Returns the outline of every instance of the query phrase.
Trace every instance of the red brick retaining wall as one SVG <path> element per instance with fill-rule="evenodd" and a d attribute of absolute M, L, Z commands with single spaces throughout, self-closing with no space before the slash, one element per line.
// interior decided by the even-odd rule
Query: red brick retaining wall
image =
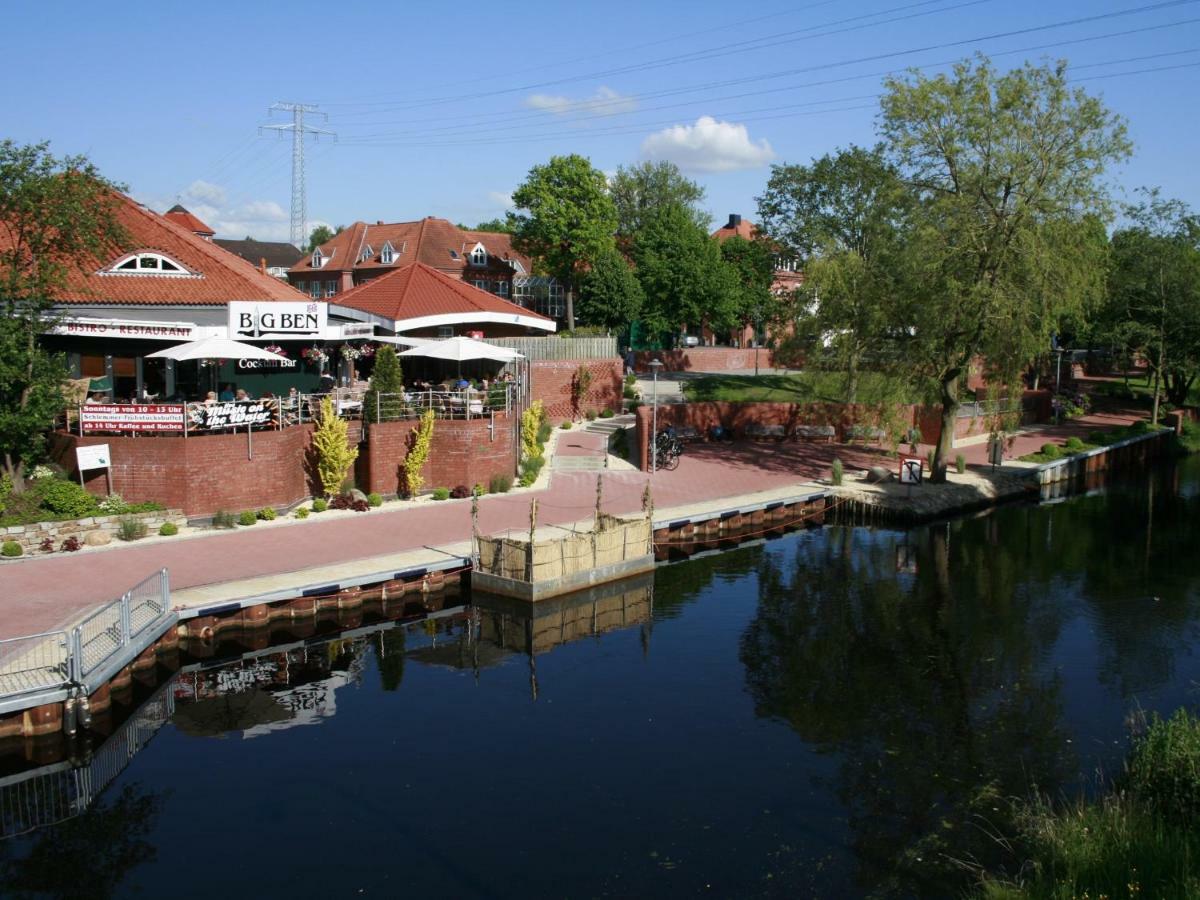
<path fill-rule="evenodd" d="M 550 421 L 554 423 L 579 418 L 590 409 L 598 412 L 607 408 L 619 413 L 622 405 L 623 377 L 623 362 L 616 358 L 578 361 L 535 360 L 530 363 L 532 400 L 543 400 Z M 578 369 L 582 365 L 592 374 L 592 380 L 576 411 L 572 399 L 572 388 Z"/>
<path fill-rule="evenodd" d="M 487 418 L 464 420 L 435 420 L 429 459 L 423 469 L 426 490 L 441 487 L 488 485 L 494 474 L 516 475 L 518 440 L 515 433 L 516 414 L 509 416 L 497 412 L 494 421 L 494 429 L 490 429 L 491 421 Z M 367 440 L 360 457 L 359 477 L 361 489 L 389 495 L 399 493 L 401 486 L 401 467 L 408 451 L 416 420 L 368 425 Z"/>
<path fill-rule="evenodd" d="M 660 351 L 635 351 L 636 372 L 645 374 L 650 372 L 649 363 L 651 359 L 660 359 L 664 364 L 663 372 L 676 372 L 685 371 L 719 373 L 742 370 L 754 370 L 756 349 L 750 348 L 707 347 L 694 347 L 681 349 Z M 773 353 L 768 347 L 757 350 L 759 370 L 773 367 Z"/>

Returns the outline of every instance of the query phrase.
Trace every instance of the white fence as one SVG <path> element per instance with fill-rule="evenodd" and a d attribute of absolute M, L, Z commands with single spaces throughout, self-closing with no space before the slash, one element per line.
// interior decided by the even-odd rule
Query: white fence
<path fill-rule="evenodd" d="M 568 338 L 554 337 L 530 337 L 496 338 L 485 339 L 485 343 L 521 352 L 529 361 L 548 360 L 554 361 L 615 358 L 619 356 L 616 338 L 611 336 Z"/>

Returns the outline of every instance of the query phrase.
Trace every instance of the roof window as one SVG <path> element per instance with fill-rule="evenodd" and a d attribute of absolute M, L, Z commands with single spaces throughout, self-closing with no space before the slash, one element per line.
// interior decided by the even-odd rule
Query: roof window
<path fill-rule="evenodd" d="M 385 242 L 381 250 L 381 263 L 385 265 L 391 265 L 394 261 L 394 250 L 390 242 Z"/>
<path fill-rule="evenodd" d="M 360 262 L 364 262 L 372 258 L 374 254 L 373 249 L 370 244 L 366 244 L 363 248 L 360 254 Z"/>
<path fill-rule="evenodd" d="M 121 259 L 103 274 L 135 275 L 140 274 L 184 276 L 193 276 L 190 272 L 181 264 L 160 253 L 147 252 L 131 254 Z"/>
<path fill-rule="evenodd" d="M 311 259 L 311 266 L 314 268 L 322 268 L 326 261 L 326 259 L 318 248 L 313 253 Z"/>
<path fill-rule="evenodd" d="M 470 257 L 470 261 L 473 266 L 486 266 L 488 261 L 488 255 L 486 250 L 481 243 L 477 243 L 471 252 Z"/>

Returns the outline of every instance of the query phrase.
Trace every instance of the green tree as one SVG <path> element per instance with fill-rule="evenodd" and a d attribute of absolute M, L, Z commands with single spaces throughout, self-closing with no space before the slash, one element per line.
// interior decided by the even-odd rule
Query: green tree
<path fill-rule="evenodd" d="M 323 224 L 315 227 L 311 233 L 307 244 L 304 249 L 306 253 L 310 253 L 318 247 L 332 239 L 335 235 L 335 231 L 328 226 Z"/>
<path fill-rule="evenodd" d="M 336 496 L 358 456 L 358 449 L 350 444 L 348 436 L 348 423 L 335 414 L 331 397 L 327 395 L 321 401 L 319 418 L 311 437 L 311 452 L 315 471 L 323 492 L 327 496 Z"/>
<path fill-rule="evenodd" d="M 531 256 L 542 269 L 560 281 L 566 289 L 568 329 L 574 329 L 574 290 L 577 274 L 584 271 L 613 246 L 616 227 L 616 211 L 607 190 L 605 176 L 581 155 L 554 156 L 547 164 L 533 166 L 525 182 L 513 193 L 513 204 L 517 211 L 508 215 L 516 249 Z"/>
<path fill-rule="evenodd" d="M 722 258 L 725 264 L 732 272 L 737 289 L 734 301 L 734 314 L 741 326 L 753 326 L 757 341 L 761 339 L 764 323 L 780 320 L 781 300 L 772 290 L 774 275 L 774 255 L 769 244 L 760 240 L 749 241 L 736 234 L 719 245 Z"/>
<path fill-rule="evenodd" d="M 369 422 L 380 422 L 394 417 L 403 399 L 404 388 L 402 368 L 393 346 L 384 343 L 376 352 L 374 368 L 364 400 L 364 408 Z"/>
<path fill-rule="evenodd" d="M 604 326 L 611 329 L 622 329 L 640 314 L 644 298 L 642 287 L 628 262 L 615 246 L 600 254 L 579 280 L 579 304 L 577 312 L 581 324 Z"/>
<path fill-rule="evenodd" d="M 671 205 L 657 210 L 648 216 L 636 239 L 633 250 L 636 275 L 645 295 L 641 320 L 651 332 L 678 331 L 682 326 L 705 324 L 717 331 L 738 325 L 741 291 L 734 269 L 725 263 L 718 243 L 693 221 L 687 209 L 677 205 Z"/>
<path fill-rule="evenodd" d="M 482 232 L 503 233 L 511 233 L 511 225 L 506 219 L 498 218 L 481 221 L 474 229 L 463 229 Z"/>
<path fill-rule="evenodd" d="M 3 470 L 11 479 L 15 493 L 25 491 L 24 471 L 42 452 L 44 434 L 64 405 L 62 389 L 68 373 L 63 358 L 42 348 L 38 336 L 53 327 L 55 297 L 65 288 L 73 272 L 92 271 L 123 247 L 126 237 L 118 219 L 119 199 L 116 186 L 105 180 L 85 157 L 54 158 L 47 143 L 23 146 L 8 140 L 0 141 L 0 442 Z"/>
<path fill-rule="evenodd" d="M 1125 209 L 1131 225 L 1115 232 L 1112 238 L 1112 267 L 1109 283 L 1108 319 L 1122 340 L 1146 358 L 1155 376 L 1153 419 L 1158 422 L 1161 389 L 1165 388 L 1167 401 L 1175 405 L 1184 404 L 1200 370 L 1200 220 L 1182 201 L 1161 199 L 1157 191 L 1145 190 L 1143 201 Z"/>
<path fill-rule="evenodd" d="M 608 187 L 617 213 L 617 233 L 623 236 L 634 237 L 645 224 L 649 213 L 675 204 L 685 209 L 694 223 L 706 231 L 711 226 L 711 217 L 700 205 L 705 199 L 705 189 L 684 176 L 675 164 L 667 161 L 651 162 L 647 161 L 630 167 L 619 167 Z"/>
<path fill-rule="evenodd" d="M 998 382 L 1016 385 L 1018 374 L 1047 344 L 1060 319 L 1090 304 L 1102 289 L 1103 266 L 1089 228 L 1089 217 L 1108 213 L 1102 177 L 1105 167 L 1130 155 L 1124 124 L 1097 99 L 1068 86 L 1064 66 L 1025 66 L 1000 75 L 985 58 L 957 64 L 952 74 L 930 78 L 916 73 L 888 80 L 882 103 L 881 127 L 887 153 L 918 196 L 904 256 L 906 285 L 901 322 L 905 357 L 915 375 L 931 378 L 939 385 L 943 428 L 934 459 L 933 481 L 944 481 L 962 379 L 972 361 L 982 357 Z"/>
<path fill-rule="evenodd" d="M 794 354 L 804 356 L 806 364 L 836 368 L 846 373 L 845 401 L 855 403 L 861 366 L 873 351 L 878 359 L 887 342 L 894 295 L 896 266 L 911 195 L 879 149 L 869 150 L 853 146 L 816 160 L 810 165 L 774 166 L 765 193 L 757 199 L 762 228 L 783 250 L 803 260 L 809 296 L 820 298 L 818 303 L 807 303 L 801 308 L 795 333 L 789 340 Z"/>

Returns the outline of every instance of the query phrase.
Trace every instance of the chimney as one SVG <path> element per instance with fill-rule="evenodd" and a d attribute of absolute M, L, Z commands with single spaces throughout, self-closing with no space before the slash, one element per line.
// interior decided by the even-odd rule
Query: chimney
<path fill-rule="evenodd" d="M 742 222 L 742 216 L 739 214 L 730 214 L 728 223 L 726 227 L 735 231 Z"/>
<path fill-rule="evenodd" d="M 260 262 L 259 264 L 260 272 L 265 275 L 267 271 L 266 261 L 265 257 L 260 257 Z"/>
<path fill-rule="evenodd" d="M 377 226 L 381 226 L 384 224 L 383 220 L 377 220 L 376 224 Z"/>

